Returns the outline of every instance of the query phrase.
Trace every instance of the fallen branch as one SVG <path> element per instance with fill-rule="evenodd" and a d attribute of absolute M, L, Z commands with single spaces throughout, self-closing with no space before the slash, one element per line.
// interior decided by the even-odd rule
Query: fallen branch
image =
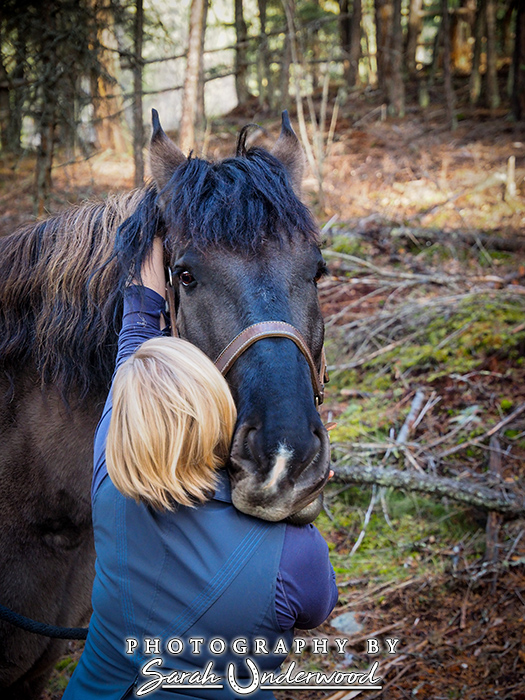
<path fill-rule="evenodd" d="M 390 229 L 390 236 L 397 238 L 408 238 L 423 242 L 450 242 L 469 246 L 482 244 L 486 248 L 498 251 L 503 251 L 516 252 L 525 250 L 525 238 L 517 236 L 505 238 L 497 235 L 475 231 L 463 230 L 446 231 L 431 229 L 405 227 L 401 226 Z"/>
<path fill-rule="evenodd" d="M 329 249 L 323 249 L 323 256 L 326 258 L 337 258 L 354 264 L 354 267 L 348 268 L 341 266 L 340 270 L 347 271 L 351 271 L 355 270 L 355 266 L 368 269 L 381 277 L 395 279 L 408 280 L 415 283 L 440 285 L 441 286 L 452 285 L 460 283 L 470 283 L 468 284 L 480 283 L 495 284 L 503 286 L 508 282 L 505 279 L 497 275 L 475 275 L 471 276 L 459 275 L 430 274 L 412 273 L 391 270 L 379 267 L 368 261 L 349 254 L 343 253 Z"/>
<path fill-rule="evenodd" d="M 525 496 L 500 488 L 492 488 L 488 486 L 445 477 L 437 477 L 424 473 L 363 465 L 355 466 L 341 466 L 334 463 L 333 468 L 335 473 L 333 481 L 343 483 L 364 483 L 397 488 L 440 496 L 445 496 L 451 499 L 486 509 L 515 516 L 525 516 Z"/>

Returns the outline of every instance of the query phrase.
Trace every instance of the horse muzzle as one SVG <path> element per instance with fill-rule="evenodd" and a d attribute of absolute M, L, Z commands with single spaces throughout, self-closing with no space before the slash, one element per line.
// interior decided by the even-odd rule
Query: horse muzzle
<path fill-rule="evenodd" d="M 257 420 L 246 422 L 238 428 L 232 446 L 230 471 L 233 503 L 241 511 L 267 520 L 276 521 L 287 519 L 293 524 L 305 524 L 313 521 L 319 513 L 322 506 L 322 489 L 327 482 L 330 456 L 327 433 L 316 411 L 312 407 L 315 417 L 311 416 L 301 427 L 290 432 L 290 426 L 283 430 L 281 439 L 270 438 Z M 324 400 L 324 384 L 328 379 L 324 350 L 322 349 L 320 362 L 317 366 L 303 336 L 293 325 L 280 321 L 263 321 L 247 327 L 231 340 L 215 360 L 216 367 L 226 376 L 232 367 L 248 348 L 261 340 L 271 338 L 287 338 L 295 344 L 307 363 L 316 409 Z"/>
<path fill-rule="evenodd" d="M 229 468 L 233 504 L 242 512 L 270 521 L 285 521 L 298 525 L 312 522 L 318 515 L 322 507 L 322 492 L 328 480 L 330 461 L 330 449 L 328 435 L 319 420 L 321 428 L 310 434 L 310 440 L 305 436 L 297 441 L 295 450 L 288 449 L 283 444 L 275 450 L 265 443 L 258 431 L 245 424 L 239 427 L 235 436 L 230 457 Z M 297 445 L 301 445 L 306 450 L 300 455 Z M 305 448 L 308 441 L 309 449 Z"/>

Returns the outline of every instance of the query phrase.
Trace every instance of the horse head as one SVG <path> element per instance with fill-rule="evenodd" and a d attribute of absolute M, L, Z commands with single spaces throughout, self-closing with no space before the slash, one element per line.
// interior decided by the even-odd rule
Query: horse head
<path fill-rule="evenodd" d="M 164 227 L 166 258 L 173 275 L 176 306 L 176 323 L 179 334 L 202 349 L 214 361 L 235 336 L 251 325 L 267 321 L 288 323 L 300 332 L 318 369 L 321 363 L 324 329 L 315 283 L 326 269 L 319 248 L 317 231 L 310 214 L 297 195 L 304 170 L 304 155 L 287 115 L 283 113 L 281 134 L 271 153 L 259 148 L 245 149 L 246 127 L 240 133 L 236 156 L 216 163 L 185 156 L 163 131 L 155 111 L 150 152 L 152 174 L 157 186 L 157 202 Z M 309 364 L 296 343 L 284 337 L 265 337 L 247 348 L 226 374 L 239 411 L 228 467 L 231 479 L 233 503 L 239 510 L 274 522 L 292 516 L 294 522 L 311 522 L 322 507 L 320 494 L 327 480 L 329 468 L 329 440 L 317 410 Z"/>

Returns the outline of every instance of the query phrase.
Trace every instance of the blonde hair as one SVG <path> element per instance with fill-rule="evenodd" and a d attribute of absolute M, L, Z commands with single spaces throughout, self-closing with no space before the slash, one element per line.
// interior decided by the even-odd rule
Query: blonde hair
<path fill-rule="evenodd" d="M 218 469 L 223 466 L 228 456 L 236 417 L 236 409 L 226 381 L 207 356 L 189 342 L 176 338 L 160 337 L 145 342 L 117 371 L 113 384 L 113 406 L 106 446 L 106 459 L 109 476 L 118 490 L 125 495 L 145 502 L 158 509 L 173 509 L 177 503 L 188 507 L 207 500 L 215 489 Z"/>

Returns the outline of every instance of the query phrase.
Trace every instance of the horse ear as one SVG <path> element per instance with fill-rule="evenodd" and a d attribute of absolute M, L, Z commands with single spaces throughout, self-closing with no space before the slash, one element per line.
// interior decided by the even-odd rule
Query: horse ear
<path fill-rule="evenodd" d="M 153 131 L 150 146 L 150 166 L 152 175 L 157 185 L 158 191 L 162 190 L 169 180 L 176 168 L 187 160 L 183 153 L 166 134 L 162 128 L 157 110 L 152 109 L 152 123 Z"/>
<path fill-rule="evenodd" d="M 291 179 L 293 187 L 296 191 L 300 191 L 305 167 L 305 154 L 295 133 L 291 125 L 287 109 L 282 112 L 282 124 L 280 136 L 271 152 L 274 156 L 280 160 L 286 168 Z"/>

